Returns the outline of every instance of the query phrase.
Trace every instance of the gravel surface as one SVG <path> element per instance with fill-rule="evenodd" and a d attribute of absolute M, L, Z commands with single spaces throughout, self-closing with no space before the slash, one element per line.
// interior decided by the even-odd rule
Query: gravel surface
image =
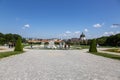
<path fill-rule="evenodd" d="M 0 80 L 120 80 L 120 61 L 102 57 L 87 53 L 83 50 L 28 50 L 28 51 L 22 54 L 17 55 L 5 58 L 0 60 Z"/>
<path fill-rule="evenodd" d="M 8 48 L 8 46 L 0 46 L 0 52 L 2 52 L 13 51 L 15 49 L 13 48 Z"/>

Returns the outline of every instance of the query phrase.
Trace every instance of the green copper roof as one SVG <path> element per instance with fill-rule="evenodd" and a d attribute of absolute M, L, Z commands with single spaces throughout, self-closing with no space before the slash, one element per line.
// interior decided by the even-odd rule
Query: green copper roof
<path fill-rule="evenodd" d="M 85 35 L 82 31 L 82 35 L 81 33 L 80 37 L 85 37 Z"/>

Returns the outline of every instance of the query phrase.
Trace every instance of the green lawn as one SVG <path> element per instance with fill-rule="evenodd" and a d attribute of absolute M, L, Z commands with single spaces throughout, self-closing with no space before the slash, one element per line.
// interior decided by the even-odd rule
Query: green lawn
<path fill-rule="evenodd" d="M 20 54 L 24 52 L 18 51 L 10 51 L 8 52 L 0 52 L 0 58 L 8 57 L 12 55 Z"/>
<path fill-rule="evenodd" d="M 87 45 L 72 45 L 71 49 L 89 49 L 89 46 Z"/>
<path fill-rule="evenodd" d="M 118 55 L 111 54 L 98 52 L 96 53 L 92 53 L 90 54 L 95 54 L 96 55 L 105 57 L 109 58 L 116 59 L 120 60 L 120 56 Z"/>

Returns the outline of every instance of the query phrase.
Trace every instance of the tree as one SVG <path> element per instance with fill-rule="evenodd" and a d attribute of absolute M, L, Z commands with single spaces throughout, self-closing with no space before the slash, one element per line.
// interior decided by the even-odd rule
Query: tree
<path fill-rule="evenodd" d="M 3 44 L 1 45 L 5 44 L 5 41 L 4 34 L 0 33 L 0 44 Z"/>
<path fill-rule="evenodd" d="M 6 44 L 10 42 L 14 44 L 20 36 L 21 39 L 22 37 L 20 35 L 16 34 L 8 33 L 9 34 L 4 34 L 0 32 L 0 46 L 2 43 L 2 45 L 6 43 Z"/>
<path fill-rule="evenodd" d="M 19 37 L 16 43 L 14 51 L 23 51 L 23 47 L 21 42 L 21 38 Z"/>
<path fill-rule="evenodd" d="M 97 40 L 93 39 L 90 44 L 89 52 L 97 52 L 96 44 L 97 46 L 96 42 L 96 41 Z"/>
<path fill-rule="evenodd" d="M 106 45 L 106 41 L 108 37 L 106 36 L 102 36 L 104 37 L 97 38 L 97 43 L 101 46 L 105 46 Z"/>
<path fill-rule="evenodd" d="M 116 34 L 115 37 L 115 43 L 116 41 L 115 46 L 120 46 L 120 34 Z"/>
<path fill-rule="evenodd" d="M 0 38 L 3 38 L 4 36 L 4 34 L 0 33 Z"/>
<path fill-rule="evenodd" d="M 48 45 L 49 43 L 50 42 L 45 42 L 44 45 Z"/>
<path fill-rule="evenodd" d="M 9 33 L 10 34 L 5 34 L 5 38 L 7 43 L 9 42 L 13 42 L 14 40 L 13 34 Z"/>
<path fill-rule="evenodd" d="M 59 42 L 54 42 L 55 45 L 59 45 Z"/>
<path fill-rule="evenodd" d="M 106 40 L 106 45 L 109 46 L 120 46 L 120 33 L 118 34 L 109 36 Z"/>
<path fill-rule="evenodd" d="M 12 34 L 13 36 L 13 41 L 16 42 L 20 36 L 21 40 L 23 38 L 19 35 L 17 34 Z"/>

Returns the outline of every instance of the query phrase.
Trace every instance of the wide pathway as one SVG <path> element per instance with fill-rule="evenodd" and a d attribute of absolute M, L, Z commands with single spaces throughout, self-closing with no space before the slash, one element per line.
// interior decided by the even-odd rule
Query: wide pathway
<path fill-rule="evenodd" d="M 5 58 L 0 60 L 0 80 L 120 80 L 120 62 L 119 60 L 115 60 L 98 56 L 88 53 L 87 53 L 83 50 L 28 50 L 28 51 L 22 54 L 17 55 Z"/>

